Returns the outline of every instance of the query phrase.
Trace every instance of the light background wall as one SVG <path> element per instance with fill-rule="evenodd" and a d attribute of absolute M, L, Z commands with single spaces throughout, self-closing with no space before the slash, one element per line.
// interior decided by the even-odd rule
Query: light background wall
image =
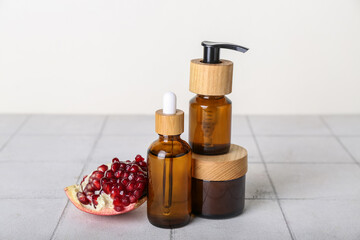
<path fill-rule="evenodd" d="M 233 93 L 229 95 L 233 102 L 233 113 L 238 114 L 337 114 L 360 113 L 360 0 L 304 0 L 300 1 L 278 0 L 269 1 L 263 0 L 242 1 L 214 0 L 201 1 L 191 0 L 174 1 L 98 0 L 0 0 L 0 113 L 76 113 L 151 114 L 161 106 L 162 94 L 166 91 L 173 91 L 178 95 L 179 107 L 187 111 L 189 99 L 194 95 L 188 92 L 189 59 L 202 57 L 201 40 L 212 40 L 238 43 L 250 48 L 249 53 L 243 54 L 227 50 L 222 50 L 222 58 L 234 61 L 234 72 Z"/>

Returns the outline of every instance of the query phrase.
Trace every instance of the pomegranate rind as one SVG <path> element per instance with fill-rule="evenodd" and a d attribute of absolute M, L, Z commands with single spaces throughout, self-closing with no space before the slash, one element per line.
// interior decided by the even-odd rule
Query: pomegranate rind
<path fill-rule="evenodd" d="M 78 185 L 71 185 L 73 186 L 69 186 L 64 189 L 66 194 L 69 199 L 74 205 L 76 207 L 80 210 L 91 214 L 105 216 L 118 215 L 126 213 L 136 209 L 137 208 L 143 204 L 147 199 L 147 197 L 145 196 L 141 198 L 135 203 L 133 203 L 127 206 L 120 212 L 115 211 L 113 208 L 103 208 L 99 210 L 91 209 L 85 207 L 81 204 L 77 198 L 76 193 L 77 193 L 80 186 Z"/>

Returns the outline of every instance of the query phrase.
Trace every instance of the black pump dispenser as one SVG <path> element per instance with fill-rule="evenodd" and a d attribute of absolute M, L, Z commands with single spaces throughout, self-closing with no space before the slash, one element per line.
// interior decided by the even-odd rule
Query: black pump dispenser
<path fill-rule="evenodd" d="M 203 63 L 207 63 L 214 64 L 220 63 L 220 49 L 222 48 L 234 50 L 244 53 L 249 50 L 248 49 L 248 48 L 238 45 L 229 43 L 224 43 L 207 41 L 203 41 L 200 45 L 204 46 Z"/>

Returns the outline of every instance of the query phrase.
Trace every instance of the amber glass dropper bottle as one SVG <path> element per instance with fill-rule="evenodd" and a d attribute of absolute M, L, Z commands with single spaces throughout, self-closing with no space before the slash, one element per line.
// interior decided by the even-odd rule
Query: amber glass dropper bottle
<path fill-rule="evenodd" d="M 190 100 L 189 113 L 189 142 L 194 153 L 206 155 L 214 155 L 225 154 L 229 152 L 231 140 L 231 119 L 232 101 L 224 95 L 231 93 L 232 89 L 232 83 L 233 65 L 232 61 L 220 59 L 220 48 L 230 49 L 245 53 L 249 49 L 235 44 L 204 41 L 202 44 L 204 51 L 203 59 L 192 59 L 190 67 L 190 91 L 197 94 L 195 97 Z"/>
<path fill-rule="evenodd" d="M 176 97 L 174 93 L 169 92 L 164 95 L 163 103 L 164 107 L 156 112 L 155 127 L 156 131 L 159 135 L 159 139 L 153 142 L 148 151 L 147 161 L 148 163 L 148 177 L 149 181 L 148 186 L 147 215 L 150 223 L 158 227 L 165 228 L 174 228 L 181 227 L 189 223 L 191 216 L 191 178 L 192 164 L 191 149 L 188 143 L 181 139 L 180 135 L 184 130 L 184 112 L 180 110 L 176 109 Z"/>

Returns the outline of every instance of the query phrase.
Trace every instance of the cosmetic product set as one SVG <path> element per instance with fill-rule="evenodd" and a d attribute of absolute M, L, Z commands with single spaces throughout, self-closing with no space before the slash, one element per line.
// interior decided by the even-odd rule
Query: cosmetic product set
<path fill-rule="evenodd" d="M 147 201 L 147 215 L 149 222 L 155 226 L 163 228 L 176 228 L 184 226 L 190 222 L 193 215 L 206 218 L 219 219 L 233 217 L 241 214 L 244 208 L 245 190 L 245 178 L 247 171 L 247 150 L 242 147 L 231 142 L 232 101 L 225 95 L 232 93 L 233 63 L 228 60 L 220 59 L 220 49 L 230 49 L 244 53 L 249 49 L 235 44 L 204 41 L 202 45 L 204 49 L 203 58 L 190 60 L 190 91 L 196 94 L 189 102 L 189 144 L 181 138 L 184 128 L 184 112 L 176 108 L 176 95 L 170 91 L 163 96 L 163 108 L 155 112 L 155 131 L 159 136 L 149 147 L 147 153 L 147 161 L 140 155 L 136 155 L 132 161 L 113 158 L 110 163 L 101 165 L 89 174 L 84 176 L 80 183 L 65 188 L 65 192 L 71 202 L 82 211 L 96 215 L 117 215 L 126 213 L 136 209 Z"/>
<path fill-rule="evenodd" d="M 189 111 L 189 145 L 179 137 L 184 128 L 184 112 L 176 109 L 176 96 L 172 93 L 164 94 L 163 109 L 156 111 L 156 117 L 155 128 L 160 137 L 150 147 L 148 151 L 148 176 L 149 180 L 147 208 L 148 218 L 153 225 L 165 228 L 174 228 L 183 226 L 189 223 L 191 213 L 201 217 L 218 219 L 231 217 L 241 214 L 244 208 L 245 188 L 245 177 L 247 170 L 247 151 L 242 147 L 231 143 L 231 118 L 232 102 L 225 95 L 231 93 L 232 89 L 233 63 L 228 60 L 220 59 L 220 49 L 230 49 L 245 53 L 248 49 L 239 45 L 204 41 L 202 45 L 204 49 L 203 59 L 192 59 L 190 66 L 190 91 L 197 94 L 190 102 Z"/>

